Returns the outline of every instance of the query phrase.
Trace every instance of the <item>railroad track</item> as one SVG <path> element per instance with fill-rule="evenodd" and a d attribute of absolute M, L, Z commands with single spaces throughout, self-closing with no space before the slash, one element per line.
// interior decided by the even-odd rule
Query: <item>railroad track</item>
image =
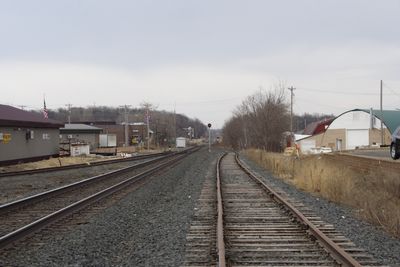
<path fill-rule="evenodd" d="M 28 175 L 42 173 L 46 173 L 65 170 L 77 169 L 82 168 L 86 168 L 103 165 L 114 164 L 118 163 L 127 162 L 137 161 L 145 159 L 163 156 L 174 153 L 175 152 L 164 152 L 160 153 L 156 153 L 136 156 L 125 158 L 108 160 L 104 160 L 87 163 L 75 164 L 68 165 L 55 167 L 49 167 L 36 169 L 16 171 L 10 172 L 1 172 L 0 177 L 6 177 L 24 175 Z"/>
<path fill-rule="evenodd" d="M 352 242 L 336 231 L 332 225 L 327 224 L 300 203 L 293 200 L 289 201 L 276 192 L 255 175 L 232 152 L 219 159 L 217 166 L 216 181 L 208 181 L 202 193 L 205 197 L 201 198 L 187 237 L 186 257 L 182 266 L 349 266 L 378 266 L 377 262 L 361 249 L 357 248 Z M 209 203 L 216 203 L 215 208 Z"/>
<path fill-rule="evenodd" d="M 177 162 L 191 153 L 198 150 L 198 148 L 192 148 L 192 149 L 177 153 L 169 154 L 121 169 L 109 172 L 105 174 L 92 177 L 72 184 L 55 189 L 9 203 L 0 206 L 0 221 L 2 222 L 0 226 L 0 249 L 6 248 L 30 235 L 67 216 L 73 214 L 98 201 L 120 191 L 133 184 L 140 182 L 161 170 L 174 165 Z"/>

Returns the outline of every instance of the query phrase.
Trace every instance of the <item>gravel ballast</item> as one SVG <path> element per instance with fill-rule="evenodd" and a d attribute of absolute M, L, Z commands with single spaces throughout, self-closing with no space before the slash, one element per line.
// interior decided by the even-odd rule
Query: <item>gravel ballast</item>
<path fill-rule="evenodd" d="M 174 167 L 163 172 L 136 190 L 128 194 L 119 202 L 95 215 L 83 224 L 66 226 L 72 231 L 60 231 L 43 239 L 44 244 L 36 248 L 30 248 L 29 244 L 15 251 L 8 252 L 7 257 L 0 256 L 0 266 L 180 266 L 184 257 L 186 236 L 193 213 L 195 203 L 199 196 L 205 177 L 213 174 L 217 157 L 222 151 L 214 151 L 210 154 L 205 148 L 200 151 L 191 155 Z M 382 264 L 393 266 L 400 266 L 400 240 L 392 238 L 380 229 L 361 220 L 354 216 L 351 209 L 301 191 L 277 178 L 267 171 L 242 155 L 242 159 L 267 182 L 272 184 L 292 198 L 297 200 L 309 207 L 326 222 L 332 223 L 337 230 L 341 232 L 359 247 L 364 249 Z"/>
<path fill-rule="evenodd" d="M 250 168 L 267 182 L 286 193 L 289 197 L 299 201 L 310 208 L 326 222 L 333 224 L 337 230 L 341 232 L 359 247 L 364 249 L 376 259 L 381 264 L 393 266 L 400 266 L 400 240 L 393 238 L 379 228 L 360 219 L 355 216 L 352 209 L 309 194 L 298 189 L 292 185 L 285 183 L 280 179 L 275 177 L 267 170 L 266 170 L 253 161 L 249 159 L 244 155 L 239 156 Z"/>
<path fill-rule="evenodd" d="M 0 205 L 6 203 L 56 188 L 87 178 L 106 173 L 115 170 L 138 164 L 152 159 L 143 159 L 141 160 L 131 161 L 102 165 L 94 166 L 83 168 L 63 170 L 45 173 L 39 173 L 27 175 L 21 175 L 6 177 L 0 177 L 0 188 L 2 189 L 0 192 Z"/>
<path fill-rule="evenodd" d="M 45 244 L 35 249 L 29 249 L 29 245 L 18 251 L 10 252 L 2 265 L 23 266 L 179 266 L 184 257 L 186 237 L 194 207 L 201 190 L 206 175 L 212 175 L 215 167 L 216 158 L 221 153 L 217 151 L 210 153 L 205 149 L 204 149 L 189 156 L 175 166 L 159 174 L 141 187 L 125 196 L 122 200 L 112 206 L 90 218 L 87 223 L 71 227 L 71 231 L 58 233 L 50 238 L 46 238 Z"/>

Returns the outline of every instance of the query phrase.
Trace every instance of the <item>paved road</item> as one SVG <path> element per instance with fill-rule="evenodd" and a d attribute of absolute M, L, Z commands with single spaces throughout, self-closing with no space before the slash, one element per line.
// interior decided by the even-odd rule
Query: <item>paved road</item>
<path fill-rule="evenodd" d="M 351 154 L 365 156 L 371 157 L 382 158 L 391 160 L 389 148 L 381 148 L 383 149 L 371 150 L 355 150 L 349 153 Z"/>

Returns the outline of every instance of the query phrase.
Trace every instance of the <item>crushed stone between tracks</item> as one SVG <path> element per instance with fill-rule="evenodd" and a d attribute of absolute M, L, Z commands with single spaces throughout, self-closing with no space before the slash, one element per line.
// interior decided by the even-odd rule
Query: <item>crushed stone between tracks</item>
<path fill-rule="evenodd" d="M 268 171 L 249 159 L 244 155 L 241 154 L 240 157 L 248 166 L 267 182 L 285 192 L 288 196 L 301 202 L 310 208 L 326 222 L 333 224 L 337 230 L 341 232 L 359 247 L 364 249 L 376 259 L 381 264 L 393 266 L 400 266 L 400 240 L 394 238 L 390 236 L 382 230 L 375 226 L 356 217 L 350 208 L 334 203 L 319 197 L 314 196 L 299 190 L 292 185 L 286 183 L 275 177 Z"/>
<path fill-rule="evenodd" d="M 179 266 L 184 258 L 186 236 L 194 209 L 195 203 L 199 196 L 206 175 L 210 168 L 214 168 L 215 160 L 221 152 L 215 151 L 210 154 L 207 150 L 203 149 L 191 155 L 175 166 L 158 175 L 132 193 L 130 193 L 119 202 L 91 218 L 87 223 L 74 226 L 70 232 L 58 234 L 50 238 L 39 248 L 11 253 L 3 264 L 15 266 Z"/>

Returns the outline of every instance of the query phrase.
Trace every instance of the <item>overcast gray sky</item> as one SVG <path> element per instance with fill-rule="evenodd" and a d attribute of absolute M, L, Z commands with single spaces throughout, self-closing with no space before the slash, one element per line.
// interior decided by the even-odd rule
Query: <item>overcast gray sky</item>
<path fill-rule="evenodd" d="M 400 1 L 364 1 L 338 0 L 310 1 L 226 0 L 116 1 L 89 0 L 9 1 L 0 1 L 0 103 L 41 108 L 44 94 L 48 108 L 64 107 L 68 102 L 75 106 L 104 105 L 115 106 L 129 104 L 135 106 L 144 101 L 158 105 L 159 109 L 172 110 L 201 119 L 204 123 L 211 122 L 217 127 L 221 127 L 232 111 L 244 98 L 261 88 L 269 89 L 280 80 L 296 88 L 294 111 L 298 113 L 311 112 L 339 114 L 349 109 L 379 107 L 379 81 L 384 80 L 384 109 L 400 108 Z"/>

